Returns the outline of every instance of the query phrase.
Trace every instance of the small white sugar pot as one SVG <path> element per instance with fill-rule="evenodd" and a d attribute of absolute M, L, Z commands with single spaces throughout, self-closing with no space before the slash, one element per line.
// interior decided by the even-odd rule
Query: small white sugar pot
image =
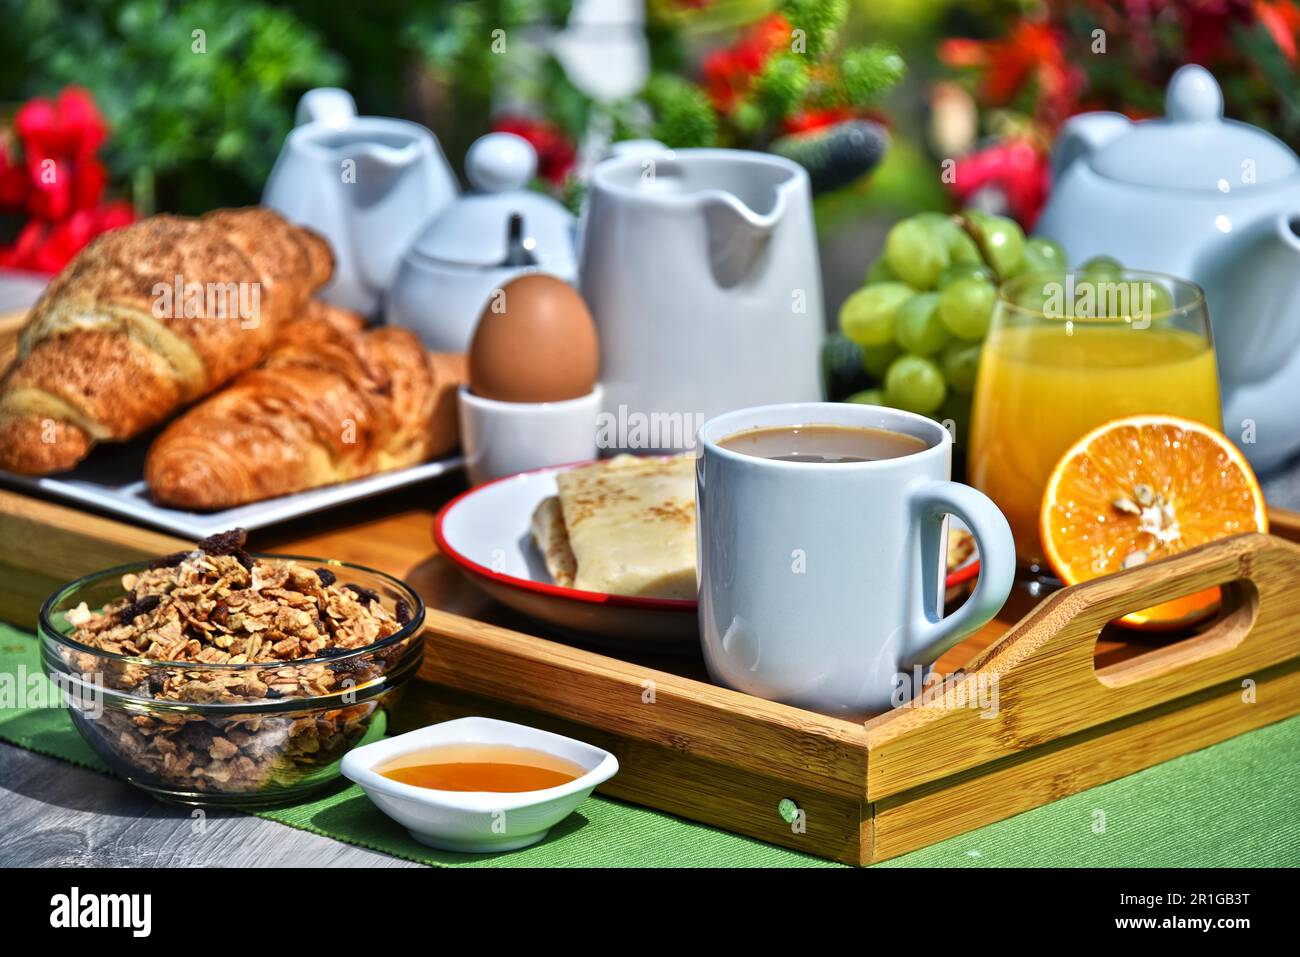
<path fill-rule="evenodd" d="M 466 352 L 478 320 L 493 293 L 518 275 L 541 270 L 573 283 L 577 272 L 574 244 L 575 218 L 555 199 L 527 188 L 536 171 L 537 157 L 532 145 L 522 138 L 510 133 L 491 133 L 474 142 L 466 158 L 466 173 L 474 192 L 452 202 L 428 224 L 405 253 L 384 303 L 387 322 L 414 330 L 431 351 Z"/>

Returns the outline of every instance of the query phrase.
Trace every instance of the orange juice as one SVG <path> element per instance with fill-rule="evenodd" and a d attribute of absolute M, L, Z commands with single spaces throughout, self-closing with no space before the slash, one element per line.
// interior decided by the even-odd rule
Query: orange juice
<path fill-rule="evenodd" d="M 1179 328 L 1155 326 L 1139 330 L 1126 325 L 1076 323 L 1058 323 L 993 328 L 983 348 L 974 399 L 969 464 L 970 482 L 988 495 L 1004 512 L 1014 532 L 1018 560 L 1024 568 L 1043 564 L 1037 525 L 1041 499 L 1050 472 L 1067 449 L 1090 429 L 1117 417 L 1143 413 L 1172 413 L 1221 429 L 1221 412 L 1214 352 L 1204 337 Z"/>

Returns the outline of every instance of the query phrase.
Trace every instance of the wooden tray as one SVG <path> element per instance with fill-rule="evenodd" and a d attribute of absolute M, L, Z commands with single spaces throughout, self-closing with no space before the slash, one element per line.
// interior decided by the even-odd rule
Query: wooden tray
<path fill-rule="evenodd" d="M 1300 529 L 1300 517 L 1275 511 L 1273 534 L 1242 536 L 1054 594 L 1033 608 L 1014 607 L 939 660 L 942 672 L 965 670 L 960 682 L 996 681 L 999 709 L 991 718 L 976 708 L 914 705 L 861 721 L 827 717 L 709 685 L 697 659 L 625 660 L 526 634 L 536 626 L 479 596 L 434 549 L 429 531 L 435 507 L 458 490 L 453 482 L 439 483 L 317 520 L 257 534 L 254 546 L 370 564 L 406 578 L 430 603 L 422 692 L 409 695 L 394 723 L 401 728 L 471 713 L 511 717 L 589 740 L 616 753 L 623 769 L 602 792 L 817 855 L 860 865 L 889 858 L 1068 795 L 1300 712 Z M 0 618 L 31 628 L 40 600 L 67 579 L 104 567 L 177 549 L 179 540 L 17 494 L 0 491 Z M 1192 637 L 1140 635 L 1106 625 L 1125 613 L 1217 584 L 1226 586 L 1224 609 L 1213 624 Z"/>

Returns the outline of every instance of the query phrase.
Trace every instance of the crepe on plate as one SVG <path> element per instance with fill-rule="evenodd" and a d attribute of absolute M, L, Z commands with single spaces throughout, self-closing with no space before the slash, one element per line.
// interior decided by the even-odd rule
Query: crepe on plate
<path fill-rule="evenodd" d="M 532 537 L 554 581 L 561 586 L 602 593 L 673 599 L 696 598 L 696 554 L 693 457 L 687 454 L 662 459 L 622 455 L 609 460 L 561 472 L 557 476 L 558 495 L 545 499 L 532 514 Z"/>

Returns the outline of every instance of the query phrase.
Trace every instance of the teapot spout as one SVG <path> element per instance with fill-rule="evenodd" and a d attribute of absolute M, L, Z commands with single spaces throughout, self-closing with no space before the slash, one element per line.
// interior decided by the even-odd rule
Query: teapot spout
<path fill-rule="evenodd" d="M 743 281 L 751 272 L 766 248 L 773 229 L 781 214 L 780 202 L 765 215 L 759 215 L 739 201 L 734 195 L 718 191 L 704 202 L 703 211 L 708 241 L 708 253 L 712 274 L 719 287 L 729 289 Z"/>
<path fill-rule="evenodd" d="M 1108 143 L 1131 129 L 1133 123 L 1123 114 L 1107 111 L 1097 111 L 1075 115 L 1064 123 L 1054 145 L 1051 158 L 1053 178 L 1059 180 L 1066 169 L 1078 159 L 1095 153 Z"/>
<path fill-rule="evenodd" d="M 1213 260 L 1203 272 L 1207 287 L 1216 290 L 1211 317 L 1215 325 L 1215 349 L 1221 377 L 1226 391 L 1264 381 L 1285 367 L 1300 341 L 1300 209 L 1270 215 L 1248 227 L 1241 235 L 1228 238 L 1230 249 L 1214 248 Z"/>

